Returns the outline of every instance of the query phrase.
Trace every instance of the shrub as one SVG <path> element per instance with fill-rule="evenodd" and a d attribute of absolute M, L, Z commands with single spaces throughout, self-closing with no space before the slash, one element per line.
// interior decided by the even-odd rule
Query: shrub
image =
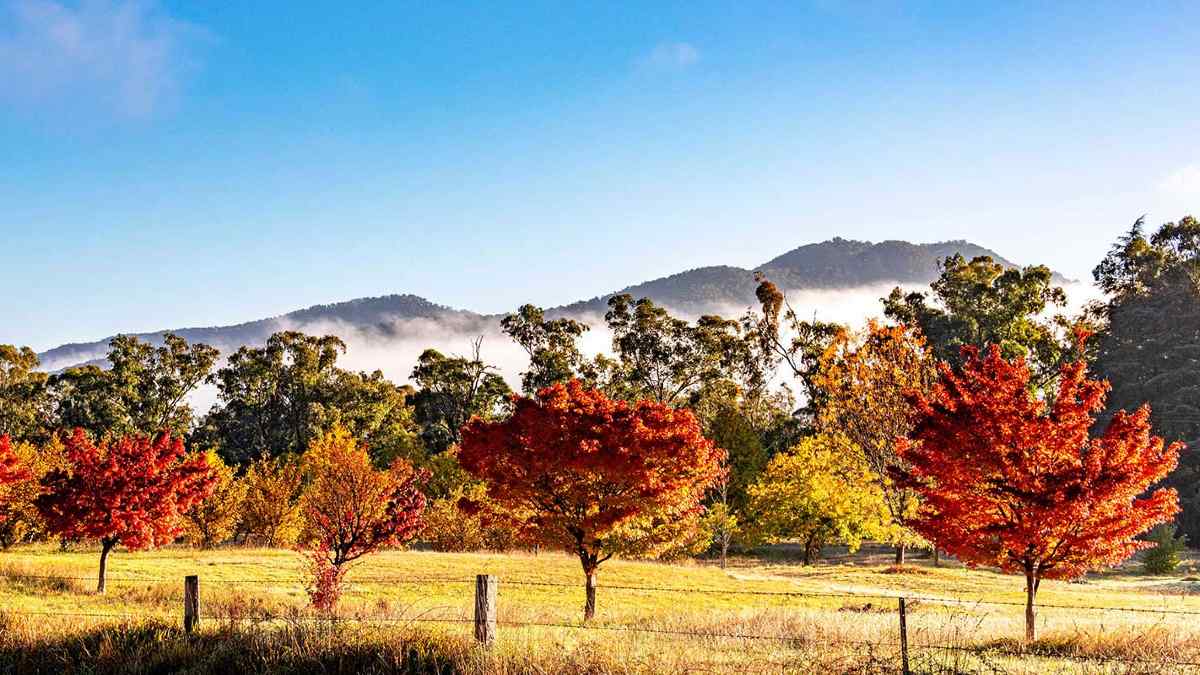
<path fill-rule="evenodd" d="M 1142 561 L 1144 571 L 1148 574 L 1167 574 L 1175 571 L 1181 561 L 1180 555 L 1186 548 L 1186 535 L 1176 536 L 1176 526 L 1169 524 L 1162 524 L 1151 530 L 1147 537 L 1148 541 L 1155 544 L 1154 548 L 1148 549 L 1143 555 Z"/>

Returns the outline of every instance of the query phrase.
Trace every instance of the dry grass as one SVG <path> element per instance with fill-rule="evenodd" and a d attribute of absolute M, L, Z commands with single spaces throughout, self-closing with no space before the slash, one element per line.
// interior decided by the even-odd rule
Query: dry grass
<path fill-rule="evenodd" d="M 98 553 L 29 546 L 0 555 L 0 672 L 174 672 L 187 664 L 190 672 L 469 672 L 476 673 L 811 672 L 893 672 L 899 663 L 895 601 L 886 597 L 831 597 L 840 593 L 929 598 L 909 601 L 909 638 L 915 672 L 1117 673 L 1200 672 L 1200 668 L 1175 664 L 1200 660 L 1200 616 L 1084 609 L 1093 606 L 1200 611 L 1200 600 L 1183 577 L 1142 577 L 1123 570 L 1079 583 L 1045 582 L 1039 599 L 1049 607 L 1040 612 L 1041 641 L 1024 646 L 1021 582 L 1014 577 L 948 565 L 937 569 L 915 560 L 912 572 L 893 573 L 880 553 L 833 557 L 834 563 L 807 568 L 784 560 L 738 559 L 725 571 L 711 565 L 610 561 L 601 572 L 598 620 L 586 630 L 579 625 L 584 590 L 577 562 L 561 554 L 509 555 L 390 552 L 375 556 L 353 570 L 337 623 L 316 622 L 306 611 L 299 555 L 288 551 L 232 549 L 203 552 L 177 548 L 145 553 L 116 552 L 110 560 L 109 592 L 102 596 L 91 592 Z M 471 638 L 473 577 L 482 572 L 500 576 L 500 640 L 492 650 L 478 649 Z M 200 574 L 203 618 L 199 635 L 185 636 L 179 632 L 183 575 Z M 101 615 L 133 615 L 129 620 Z"/>

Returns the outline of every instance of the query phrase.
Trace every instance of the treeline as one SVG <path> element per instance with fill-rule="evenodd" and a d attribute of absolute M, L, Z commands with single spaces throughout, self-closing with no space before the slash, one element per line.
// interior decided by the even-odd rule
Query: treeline
<path fill-rule="evenodd" d="M 706 436 L 730 453 L 728 477 L 709 500 L 716 549 L 785 537 L 802 539 L 810 557 L 827 541 L 885 540 L 902 547 L 925 543 L 899 524 L 911 500 L 885 476 L 894 458 L 893 441 L 912 427 L 904 392 L 931 386 L 937 361 L 959 364 L 962 346 L 998 344 L 1005 356 L 1024 356 L 1035 371 L 1034 386 L 1050 392 L 1060 366 L 1082 356 L 1112 385 L 1108 411 L 1151 403 L 1156 431 L 1169 440 L 1194 441 L 1200 433 L 1200 321 L 1196 287 L 1200 228 L 1191 216 L 1147 235 L 1140 221 L 1116 243 L 1093 275 L 1109 298 L 1076 318 L 1053 315 L 1065 307 L 1065 295 L 1044 266 L 1006 270 L 988 258 L 948 258 L 929 292 L 904 294 L 898 289 L 882 301 L 889 322 L 855 333 L 840 326 L 804 319 L 766 278 L 759 285 L 760 307 L 734 320 L 711 316 L 687 323 L 646 299 L 614 296 L 604 319 L 612 333 L 612 356 L 584 357 L 578 341 L 589 327 L 571 319 L 547 319 L 537 307 L 525 306 L 503 320 L 502 328 L 530 357 L 520 380 L 524 395 L 574 377 L 618 400 L 647 399 L 695 411 Z M 193 451 L 216 453 L 249 499 L 246 518 L 193 539 L 214 546 L 224 535 L 239 541 L 287 545 L 295 526 L 275 533 L 255 512 L 255 502 L 295 503 L 301 486 L 293 464 L 320 434 L 339 425 L 364 445 L 379 468 L 400 457 L 429 472 L 430 519 L 450 531 L 429 530 L 430 543 L 444 548 L 511 545 L 502 533 L 472 531 L 451 506 L 478 487 L 454 461 L 462 427 L 470 418 L 501 419 L 511 411 L 510 387 L 480 356 L 478 343 L 465 357 L 423 352 L 407 385 L 396 385 L 381 374 L 348 371 L 337 364 L 346 347 L 338 337 L 285 332 L 272 336 L 264 346 L 239 348 L 219 369 L 216 349 L 167 334 L 161 347 L 123 336 L 112 340 L 105 368 L 89 364 L 47 376 L 30 349 L 0 346 L 0 435 L 8 435 L 37 474 L 53 464 L 58 433 L 80 427 L 95 439 L 169 431 Z M 1190 455 L 1168 481 L 1181 493 L 1180 527 L 1194 539 L 1200 535 L 1200 468 Z M 0 546 L 37 538 L 43 529 L 23 499 L 9 499 L 4 507 L 14 511 L 0 523 Z M 217 386 L 218 403 L 199 417 L 188 405 L 188 394 L 204 382 Z M 836 495 L 852 503 L 797 506 L 808 494 Z M 780 368 L 794 376 L 789 386 L 770 386 Z M 34 485 L 0 488 L 32 495 Z M 809 485 L 787 481 L 802 474 Z"/>
<path fill-rule="evenodd" d="M 735 320 L 712 315 L 684 321 L 645 297 L 613 296 L 603 319 L 612 335 L 611 355 L 585 356 L 578 345 L 588 326 L 526 304 L 502 320 L 501 328 L 530 358 L 516 393 L 481 356 L 479 341 L 465 357 L 425 350 L 404 385 L 337 365 L 347 346 L 338 338 L 281 331 L 261 346 L 240 348 L 219 367 L 217 350 L 167 334 L 159 347 L 126 336 L 113 339 L 105 368 L 89 365 L 46 375 L 31 350 L 0 346 L 0 545 L 51 538 L 101 543 L 101 569 L 112 547 L 142 548 L 184 538 L 198 546 L 238 543 L 301 547 L 310 555 L 313 605 L 334 607 L 347 561 L 416 538 L 439 550 L 507 549 L 551 544 L 579 556 L 587 581 L 586 617 L 595 612 L 595 572 L 612 555 L 667 557 L 712 552 L 724 563 L 730 549 L 786 539 L 800 541 L 807 563 L 830 541 L 856 547 L 865 539 L 892 543 L 899 564 L 910 546 L 946 549 L 965 561 L 1025 574 L 1031 639 L 1034 598 L 1041 578 L 1069 578 L 1124 559 L 1144 545 L 1133 538 L 1176 516 L 1187 535 L 1200 528 L 1200 466 L 1189 454 L 1177 468 L 1178 441 L 1192 441 L 1200 424 L 1200 289 L 1200 223 L 1189 217 L 1146 235 L 1140 221 L 1115 244 L 1093 274 L 1108 296 L 1078 316 L 1063 316 L 1067 297 L 1044 265 L 1009 270 L 987 257 L 948 257 L 928 292 L 893 292 L 883 300 L 884 321 L 858 330 L 805 318 L 769 279 L 758 277 L 757 305 Z M 217 403 L 200 417 L 188 406 L 189 395 L 204 382 L 216 386 Z M 1176 548 L 1179 541 L 1161 531 L 1156 538 Z"/>

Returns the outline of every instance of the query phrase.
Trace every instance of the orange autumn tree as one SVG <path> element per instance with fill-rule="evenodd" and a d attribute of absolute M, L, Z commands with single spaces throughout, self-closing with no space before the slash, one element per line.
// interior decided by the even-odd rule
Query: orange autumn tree
<path fill-rule="evenodd" d="M 614 400 L 575 381 L 541 389 L 535 397 L 513 396 L 514 412 L 508 419 L 494 423 L 475 418 L 464 427 L 458 459 L 465 470 L 486 483 L 488 498 L 508 514 L 531 540 L 564 549 L 580 559 L 586 581 L 585 620 L 594 617 L 597 569 L 616 554 L 656 555 L 689 535 L 685 523 L 694 522 L 703 511 L 702 498 L 720 476 L 725 453 L 703 437 L 700 425 L 691 412 L 650 401 L 627 402 Z"/>
<path fill-rule="evenodd" d="M 365 447 L 344 427 L 336 424 L 333 429 L 316 438 L 302 457 L 302 465 L 308 484 L 301 500 L 306 529 L 303 538 L 309 547 L 311 582 L 309 593 L 313 606 L 326 611 L 333 610 L 339 596 L 347 564 L 375 551 L 407 542 L 420 530 L 426 501 L 417 484 L 428 476 L 415 471 L 408 462 L 398 458 L 386 470 L 376 469 Z"/>
<path fill-rule="evenodd" d="M 183 514 L 210 494 L 214 478 L 204 455 L 187 456 L 181 440 L 163 432 L 154 438 L 137 435 L 94 443 L 81 428 L 65 440 L 65 467 L 51 470 L 42 480 L 44 492 L 34 503 L 49 530 L 69 541 L 92 539 L 99 540 L 101 547 L 97 592 L 104 593 L 106 586 L 106 564 L 109 553 L 118 543 L 133 551 L 168 544 L 183 532 Z"/>
<path fill-rule="evenodd" d="M 862 333 L 840 330 L 821 356 L 812 379 L 819 401 L 817 423 L 818 429 L 831 436 L 843 435 L 860 449 L 882 494 L 889 520 L 881 538 L 895 546 L 895 563 L 904 565 L 906 548 L 922 541 L 903 525 L 905 520 L 917 507 L 917 499 L 913 490 L 892 480 L 891 471 L 903 467 L 895 448 L 895 438 L 909 435 L 917 421 L 917 414 L 908 394 L 928 392 L 936 379 L 936 367 L 922 335 L 903 326 L 889 326 L 870 321 Z"/>
<path fill-rule="evenodd" d="M 898 480 L 918 491 L 923 502 L 910 527 L 969 565 L 989 565 L 1026 576 L 1026 639 L 1036 639 L 1035 598 L 1041 579 L 1076 579 L 1088 571 L 1116 564 L 1149 545 L 1134 538 L 1157 524 L 1169 521 L 1178 510 L 1175 490 L 1160 489 L 1145 497 L 1146 491 L 1175 468 L 1181 444 L 1164 445 L 1163 439 L 1151 435 L 1148 405 L 1131 414 L 1119 411 L 1099 436 L 1089 433 L 1096 414 L 1102 410 L 1109 384 L 1087 378 L 1083 361 L 1064 365 L 1053 401 L 1048 403 L 1032 394 L 1030 368 L 1022 358 L 1005 360 L 995 345 L 982 354 L 976 347 L 963 348 L 963 364 L 957 372 L 942 363 L 939 382 L 930 394 L 913 396 L 922 419 L 909 439 L 899 440 L 898 451 L 908 468 L 895 472 Z"/>

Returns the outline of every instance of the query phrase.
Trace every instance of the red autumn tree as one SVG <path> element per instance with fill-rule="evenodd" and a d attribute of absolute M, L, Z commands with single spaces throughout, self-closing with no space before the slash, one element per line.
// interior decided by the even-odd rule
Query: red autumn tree
<path fill-rule="evenodd" d="M 316 439 L 303 456 L 303 468 L 308 484 L 301 502 L 306 525 L 304 536 L 310 560 L 310 598 L 315 607 L 327 611 L 334 609 L 338 599 L 347 564 L 379 549 L 404 543 L 420 530 L 426 501 L 417 484 L 424 476 L 402 459 L 396 459 L 387 471 L 374 468 L 365 446 L 361 444 L 343 427 L 336 426 Z"/>
<path fill-rule="evenodd" d="M 573 381 L 541 389 L 534 398 L 513 396 L 514 413 L 504 421 L 490 422 L 475 418 L 464 427 L 458 459 L 465 470 L 485 482 L 489 499 L 506 512 L 532 541 L 565 549 L 579 558 L 586 578 L 585 620 L 594 617 L 597 567 L 617 553 L 655 554 L 687 534 L 678 525 L 691 522 L 703 511 L 701 499 L 722 473 L 721 464 L 725 453 L 703 437 L 699 424 L 691 412 L 650 401 L 631 403 L 611 400 L 602 393 Z"/>
<path fill-rule="evenodd" d="M 21 464 L 16 454 L 12 449 L 9 436 L 5 435 L 0 437 L 0 485 L 16 482 L 27 479 L 30 474 Z"/>
<path fill-rule="evenodd" d="M 104 593 L 106 586 L 105 572 L 108 554 L 118 543 L 132 551 L 171 543 L 183 530 L 182 515 L 210 493 L 214 479 L 204 455 L 186 456 L 182 441 L 163 433 L 152 439 L 145 436 L 126 436 L 116 440 L 94 443 L 83 430 L 77 428 L 65 444 L 66 468 L 52 471 L 43 478 L 44 493 L 34 502 L 50 530 L 67 540 L 98 539 L 102 545 L 97 592 Z"/>
<path fill-rule="evenodd" d="M 1146 491 L 1175 468 L 1181 444 L 1164 445 L 1163 439 L 1151 435 L 1148 405 L 1131 414 L 1119 411 L 1099 436 L 1090 434 L 1095 415 L 1102 410 L 1108 383 L 1087 379 L 1083 361 L 1065 365 L 1051 404 L 1032 394 L 1030 368 L 1023 359 L 1006 360 L 994 345 L 983 354 L 974 347 L 963 348 L 963 364 L 957 372 L 942 363 L 939 382 L 929 395 L 913 395 L 921 418 L 910 440 L 901 440 L 897 451 L 910 468 L 896 476 L 921 494 L 922 505 L 916 518 L 907 523 L 922 535 L 970 565 L 991 565 L 1026 576 L 1026 639 L 1035 640 L 1035 597 L 1042 578 L 1076 579 L 1088 571 L 1120 563 L 1146 544 L 1134 538 L 1157 524 L 1168 521 L 1178 510 L 1176 492 L 1162 488 L 1145 497 Z"/>

